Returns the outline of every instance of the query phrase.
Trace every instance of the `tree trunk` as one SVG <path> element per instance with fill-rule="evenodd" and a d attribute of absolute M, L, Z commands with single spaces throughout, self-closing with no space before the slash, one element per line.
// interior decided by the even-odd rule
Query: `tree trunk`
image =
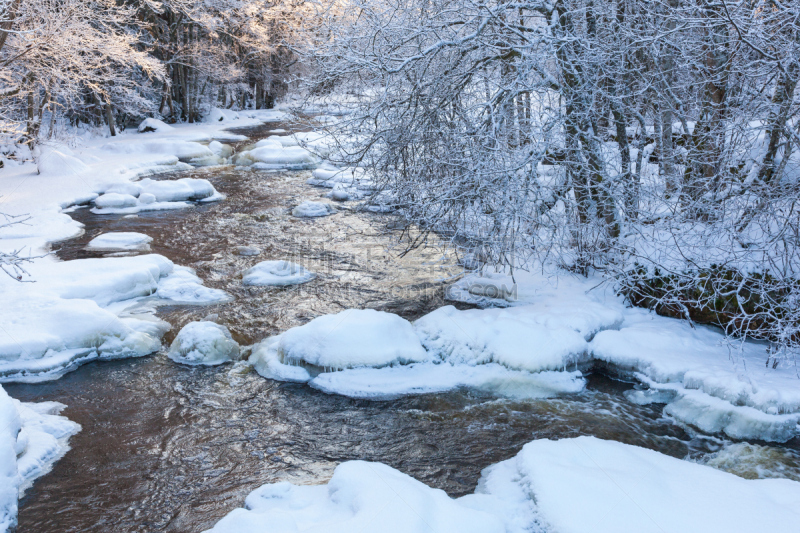
<path fill-rule="evenodd" d="M 113 116 L 112 107 L 108 99 L 105 104 L 105 113 L 107 122 L 108 122 L 110 134 L 112 137 L 116 135 L 115 121 Z"/>

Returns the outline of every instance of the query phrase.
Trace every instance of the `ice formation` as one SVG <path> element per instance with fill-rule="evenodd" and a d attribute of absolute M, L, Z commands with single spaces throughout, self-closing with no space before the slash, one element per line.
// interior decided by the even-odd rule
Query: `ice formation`
<path fill-rule="evenodd" d="M 212 366 L 238 359 L 239 355 L 239 345 L 234 340 L 226 327 L 209 321 L 199 321 L 190 323 L 183 327 L 172 343 L 168 352 L 168 357 L 178 363 L 189 365 L 203 365 Z"/>
<path fill-rule="evenodd" d="M 310 281 L 315 278 L 315 274 L 298 264 L 283 260 L 278 260 L 274 261 L 264 261 L 257 264 L 244 272 L 242 281 L 244 285 L 263 286 L 284 286 L 301 284 Z"/>
<path fill-rule="evenodd" d="M 114 232 L 99 235 L 90 241 L 86 249 L 98 251 L 150 251 L 150 243 L 153 239 L 145 234 L 130 232 Z"/>

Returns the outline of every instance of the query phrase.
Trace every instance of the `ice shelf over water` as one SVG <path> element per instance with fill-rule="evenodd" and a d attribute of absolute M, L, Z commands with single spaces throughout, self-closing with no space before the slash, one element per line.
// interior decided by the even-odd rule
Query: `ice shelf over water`
<path fill-rule="evenodd" d="M 66 406 L 57 402 L 23 403 L 9 397 L 0 385 L 0 532 L 5 532 L 16 525 L 18 502 L 18 497 L 35 479 L 48 472 L 53 463 L 68 450 L 67 440 L 81 429 L 79 425 L 57 414 Z"/>
<path fill-rule="evenodd" d="M 298 264 L 283 260 L 278 260 L 274 261 L 264 261 L 257 264 L 244 272 L 242 281 L 244 285 L 261 286 L 284 286 L 295 285 L 305 283 L 314 279 L 316 275 Z"/>

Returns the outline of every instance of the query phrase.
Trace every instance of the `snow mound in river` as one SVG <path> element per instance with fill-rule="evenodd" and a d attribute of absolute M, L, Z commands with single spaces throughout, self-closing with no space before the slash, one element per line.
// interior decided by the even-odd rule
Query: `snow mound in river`
<path fill-rule="evenodd" d="M 150 251 L 150 243 L 153 239 L 145 234 L 133 232 L 113 232 L 100 235 L 91 240 L 87 245 L 87 249 L 98 251 Z"/>
<path fill-rule="evenodd" d="M 292 215 L 296 217 L 320 217 L 330 215 L 336 212 L 336 208 L 325 202 L 305 201 L 292 210 Z"/>
<path fill-rule="evenodd" d="M 189 201 L 209 202 L 221 200 L 225 196 L 215 190 L 209 180 L 193 178 L 183 178 L 176 180 L 154 180 L 147 178 L 135 183 L 116 184 L 107 188 L 104 192 L 93 200 L 95 207 L 91 211 L 97 214 L 132 214 L 144 211 L 185 208 L 190 206 Z"/>
<path fill-rule="evenodd" d="M 233 339 L 227 328 L 214 322 L 201 321 L 190 323 L 183 327 L 170 346 L 168 357 L 178 363 L 190 365 L 202 365 L 213 366 L 237 359 L 239 355 L 239 345 Z"/>
<path fill-rule="evenodd" d="M 264 261 L 245 271 L 243 277 L 243 284 L 257 286 L 284 286 L 295 285 L 305 283 L 315 278 L 315 274 L 309 271 L 300 265 L 284 260 L 279 260 L 275 261 Z"/>
<path fill-rule="evenodd" d="M 427 359 L 427 354 L 416 336 L 410 323 L 397 315 L 373 310 L 360 310 L 350 309 L 337 314 L 321 316 L 304 325 L 288 330 L 275 339 L 269 339 L 256 346 L 251 359 L 257 371 L 266 377 L 281 379 L 281 372 L 294 377 L 293 381 L 307 381 L 311 376 L 302 368 L 286 370 L 284 366 L 305 364 L 322 369 L 326 368 L 337 369 L 359 367 L 376 367 L 417 362 Z"/>
<path fill-rule="evenodd" d="M 4 532 L 15 526 L 18 506 L 18 497 L 34 480 L 47 472 L 55 461 L 68 450 L 67 439 L 81 429 L 79 425 L 57 414 L 65 405 L 54 402 L 23 403 L 9 397 L 0 385 L 0 532 Z"/>
<path fill-rule="evenodd" d="M 676 532 L 697 533 L 717 532 L 748 533 L 755 531 L 793 531 L 800 517 L 800 483 L 783 479 L 748 480 L 698 464 L 673 458 L 648 449 L 590 437 L 558 440 L 538 440 L 525 445 L 517 456 L 484 469 L 475 493 L 455 499 L 383 464 L 355 461 L 340 463 L 327 485 L 297 486 L 286 482 L 264 485 L 246 497 L 245 508 L 232 511 L 209 532 L 214 533 L 278 533 L 299 531 L 409 533 L 493 532 L 520 533 L 555 531 L 562 533 Z"/>

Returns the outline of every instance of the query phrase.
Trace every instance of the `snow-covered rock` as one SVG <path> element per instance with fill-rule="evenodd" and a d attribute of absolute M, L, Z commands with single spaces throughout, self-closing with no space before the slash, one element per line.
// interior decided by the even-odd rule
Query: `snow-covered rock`
<path fill-rule="evenodd" d="M 336 212 L 335 208 L 326 202 L 304 201 L 292 210 L 292 215 L 296 217 L 318 217 L 327 216 Z"/>
<path fill-rule="evenodd" d="M 261 262 L 244 272 L 242 281 L 244 285 L 263 286 L 284 286 L 301 284 L 310 281 L 315 278 L 315 274 L 309 271 L 302 266 L 285 260 L 278 260 L 276 261 L 267 261 Z"/>
<path fill-rule="evenodd" d="M 225 122 L 236 120 L 240 119 L 240 114 L 237 112 L 232 110 L 224 109 L 213 107 L 206 116 L 203 117 L 204 122 L 210 123 Z"/>
<path fill-rule="evenodd" d="M 147 118 L 140 123 L 138 127 L 138 133 L 157 132 L 161 133 L 168 132 L 175 129 L 171 126 L 167 124 L 160 120 L 153 118 Z"/>
<path fill-rule="evenodd" d="M 0 532 L 5 532 L 16 526 L 18 503 L 18 497 L 34 480 L 49 471 L 53 463 L 61 457 L 68 449 L 67 440 L 81 429 L 79 425 L 57 414 L 66 406 L 55 402 L 23 403 L 9 397 L 0 385 Z"/>
<path fill-rule="evenodd" d="M 237 246 L 235 250 L 238 255 L 243 256 L 257 256 L 261 254 L 261 250 L 259 248 L 252 246 Z"/>
<path fill-rule="evenodd" d="M 451 532 L 512 533 L 549 532 L 568 533 L 671 532 L 704 533 L 710 532 L 745 533 L 756 531 L 793 531 L 800 518 L 800 483 L 783 479 L 746 480 L 724 472 L 634 446 L 587 437 L 555 441 L 539 440 L 527 444 L 517 456 L 485 469 L 474 494 L 455 499 L 385 465 L 360 461 L 340 463 L 327 485 L 299 486 L 284 482 L 264 485 L 248 495 L 243 509 L 235 509 L 208 532 L 213 533 L 272 533 L 314 531 L 333 533 L 356 531 L 411 533 Z"/>
<path fill-rule="evenodd" d="M 97 197 L 94 201 L 95 206 L 100 209 L 113 208 L 127 208 L 136 206 L 138 202 L 137 198 L 129 194 L 111 193 L 103 194 Z"/>
<path fill-rule="evenodd" d="M 620 313 L 598 304 L 586 301 L 582 307 L 571 309 L 565 306 L 541 304 L 507 309 L 468 310 L 460 311 L 452 306 L 443 307 L 417 320 L 413 326 L 426 349 L 447 362 L 472 365 L 493 362 L 501 364 L 510 369 L 531 371 L 575 369 L 575 365 L 588 360 L 588 340 L 599 330 L 617 326 L 622 320 Z"/>
<path fill-rule="evenodd" d="M 98 251 L 150 251 L 150 243 L 153 239 L 145 234 L 130 232 L 114 232 L 99 235 L 90 241 L 86 249 Z"/>
<path fill-rule="evenodd" d="M 233 156 L 233 148 L 228 144 L 224 144 L 217 141 L 211 141 L 208 145 L 208 147 L 212 152 L 215 155 L 223 158 L 227 158 Z"/>
<path fill-rule="evenodd" d="M 147 178 L 136 183 L 118 184 L 109 187 L 107 191 L 94 199 L 95 208 L 91 211 L 97 214 L 133 214 L 143 211 L 165 210 L 190 207 L 189 201 L 209 202 L 221 200 L 225 196 L 217 192 L 209 180 L 192 178 L 183 178 L 176 180 L 155 180 Z"/>
<path fill-rule="evenodd" d="M 227 328 L 214 322 L 201 321 L 190 323 L 183 327 L 170 346 L 168 357 L 178 363 L 190 365 L 203 365 L 212 366 L 238 359 L 239 355 L 239 345 L 233 339 Z"/>
<path fill-rule="evenodd" d="M 183 178 L 176 180 L 155 180 L 147 178 L 138 182 L 138 185 L 142 188 L 142 192 L 151 194 L 155 196 L 157 202 L 172 202 L 179 201 L 198 200 L 210 197 L 217 192 L 208 180 L 192 178 Z"/>
<path fill-rule="evenodd" d="M 339 369 L 359 367 L 379 367 L 397 364 L 405 364 L 423 361 L 429 358 L 409 322 L 396 315 L 379 311 L 350 309 L 337 314 L 321 316 L 304 325 L 290 329 L 277 338 L 269 339 L 255 348 L 250 359 L 257 371 L 266 377 L 280 379 L 281 372 L 293 376 L 295 381 L 307 381 L 311 375 L 282 368 L 293 365 L 310 365 L 319 369 Z"/>
<path fill-rule="evenodd" d="M 231 300 L 231 296 L 222 290 L 205 287 L 202 281 L 190 267 L 175 266 L 169 274 L 159 280 L 155 295 L 159 298 L 185 304 L 208 304 L 225 302 Z"/>
<path fill-rule="evenodd" d="M 257 146 L 251 150 L 242 152 L 237 155 L 234 161 L 236 165 L 253 165 L 254 168 L 267 170 L 280 169 L 300 170 L 314 168 L 318 165 L 319 161 L 316 156 L 304 148 L 297 146 L 285 147 L 272 143 L 262 143 L 261 146 Z"/>

